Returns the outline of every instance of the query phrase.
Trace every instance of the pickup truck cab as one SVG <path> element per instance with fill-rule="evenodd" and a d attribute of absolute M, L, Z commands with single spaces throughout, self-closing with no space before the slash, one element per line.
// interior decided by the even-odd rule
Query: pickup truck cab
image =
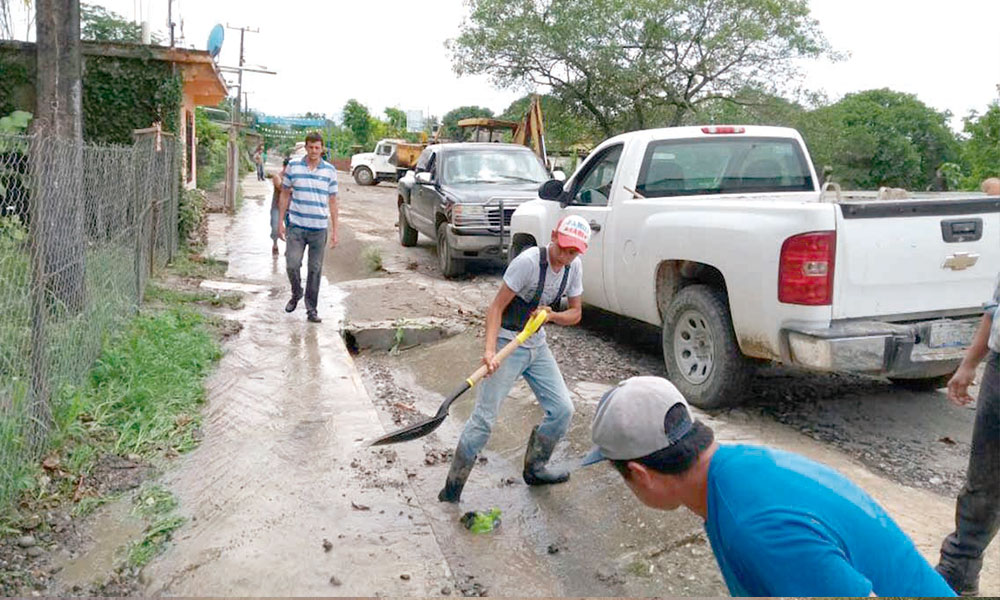
<path fill-rule="evenodd" d="M 807 149 L 796 130 L 775 127 L 707 126 L 636 131 L 614 137 L 599 145 L 568 181 L 544 183 L 538 200 L 522 204 L 511 218 L 512 256 L 530 245 L 545 243 L 554 224 L 565 214 L 581 214 L 594 229 L 590 248 L 583 258 L 584 303 L 661 327 L 666 374 L 693 403 L 708 408 L 739 403 L 757 358 L 826 371 L 848 371 L 884 376 L 909 387 L 940 387 L 957 367 L 975 328 L 1000 267 L 1000 198 L 977 193 L 916 194 L 910 199 L 882 200 L 874 193 L 821 192 Z"/>
<path fill-rule="evenodd" d="M 398 185 L 398 229 L 401 246 L 414 246 L 419 232 L 436 241 L 440 267 L 445 277 L 454 277 L 464 272 L 467 263 L 473 261 L 493 261 L 505 259 L 510 243 L 508 227 L 514 210 L 524 201 L 536 199 L 539 185 L 549 179 L 549 174 L 537 156 L 527 146 L 498 143 L 449 143 L 427 146 L 417 159 L 416 168 L 401 179 Z"/>

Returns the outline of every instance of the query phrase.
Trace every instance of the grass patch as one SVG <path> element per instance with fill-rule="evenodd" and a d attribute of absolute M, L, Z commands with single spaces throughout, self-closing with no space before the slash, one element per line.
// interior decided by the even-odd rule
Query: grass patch
<path fill-rule="evenodd" d="M 184 524 L 186 519 L 179 516 L 169 516 L 158 520 L 146 528 L 143 539 L 128 545 L 127 561 L 130 567 L 140 567 L 144 566 L 162 551 L 166 544 L 171 538 L 174 531 Z"/>
<path fill-rule="evenodd" d="M 201 279 L 218 279 L 224 277 L 228 266 L 228 262 L 205 257 L 199 254 L 180 252 L 173 260 L 170 265 L 171 272 L 181 277 Z"/>
<path fill-rule="evenodd" d="M 224 306 L 234 310 L 243 309 L 243 295 L 239 293 L 221 293 L 208 290 L 179 290 L 150 283 L 145 294 L 145 299 L 150 302 L 157 302 L 176 305 L 192 303 L 217 307 Z"/>
<path fill-rule="evenodd" d="M 375 245 L 369 245 L 363 250 L 362 257 L 368 269 L 373 272 L 383 271 L 383 263 L 381 249 Z"/>
<path fill-rule="evenodd" d="M 651 565 L 645 561 L 636 559 L 626 567 L 626 571 L 634 576 L 643 577 L 651 577 Z"/>

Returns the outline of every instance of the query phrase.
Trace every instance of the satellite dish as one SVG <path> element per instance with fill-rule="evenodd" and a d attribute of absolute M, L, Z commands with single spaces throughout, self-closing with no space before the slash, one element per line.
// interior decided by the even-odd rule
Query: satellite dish
<path fill-rule="evenodd" d="M 224 29 L 221 24 L 217 24 L 211 31 L 208 38 L 207 46 L 207 50 L 213 58 L 219 56 L 224 38 Z"/>

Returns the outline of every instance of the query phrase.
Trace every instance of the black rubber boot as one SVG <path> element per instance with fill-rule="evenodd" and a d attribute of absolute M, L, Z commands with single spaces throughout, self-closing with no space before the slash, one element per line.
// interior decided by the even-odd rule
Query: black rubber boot
<path fill-rule="evenodd" d="M 464 486 L 475 463 L 475 456 L 467 456 L 457 448 L 454 455 L 446 480 L 445 486 L 439 493 L 438 497 L 439 501 L 453 503 L 458 503 Z"/>
<path fill-rule="evenodd" d="M 558 439 L 554 438 L 548 438 L 538 433 L 538 426 L 533 429 L 529 439 L 525 458 L 523 474 L 524 481 L 529 485 L 545 485 L 561 483 L 568 481 L 570 477 L 569 471 L 563 470 L 546 468 L 546 464 L 551 457 Z"/>

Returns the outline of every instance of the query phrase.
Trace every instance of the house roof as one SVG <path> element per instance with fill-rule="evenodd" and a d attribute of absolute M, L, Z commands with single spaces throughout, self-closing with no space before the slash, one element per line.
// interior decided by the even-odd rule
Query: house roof
<path fill-rule="evenodd" d="M 197 106 L 214 106 L 226 98 L 228 90 L 226 83 L 215 61 L 207 51 L 130 43 L 98 42 L 83 41 L 81 45 L 81 53 L 86 56 L 104 56 L 164 61 L 178 65 L 181 69 L 184 95 Z M 35 52 L 35 43 L 2 40 L 0 46 L 26 52 Z"/>

